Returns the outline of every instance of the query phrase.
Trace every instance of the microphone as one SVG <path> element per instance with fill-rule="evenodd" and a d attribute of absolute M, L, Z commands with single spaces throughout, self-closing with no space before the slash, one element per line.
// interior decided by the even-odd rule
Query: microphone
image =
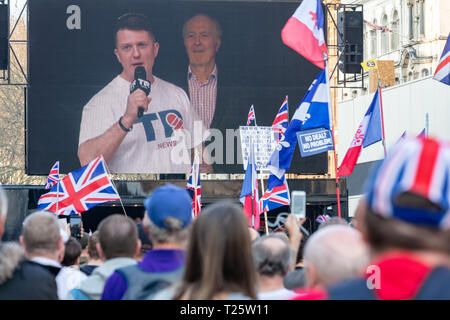
<path fill-rule="evenodd" d="M 143 66 L 139 66 L 135 69 L 135 73 L 133 82 L 131 83 L 130 92 L 131 93 L 139 89 L 143 90 L 147 96 L 150 94 L 151 88 L 151 84 L 146 78 L 146 71 L 144 67 Z M 143 115 L 143 108 L 139 108 L 138 112 L 138 116 L 140 119 Z"/>

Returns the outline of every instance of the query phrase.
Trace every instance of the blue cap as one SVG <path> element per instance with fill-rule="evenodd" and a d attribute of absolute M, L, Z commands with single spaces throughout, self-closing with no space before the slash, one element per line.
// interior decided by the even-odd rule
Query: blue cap
<path fill-rule="evenodd" d="M 189 194 L 185 189 L 172 184 L 167 184 L 155 189 L 151 195 L 143 202 L 151 221 L 160 228 L 167 228 L 164 222 L 166 218 L 172 217 L 181 220 L 183 224 L 183 228 L 187 227 L 190 223 L 192 219 L 192 200 L 189 195 Z"/>

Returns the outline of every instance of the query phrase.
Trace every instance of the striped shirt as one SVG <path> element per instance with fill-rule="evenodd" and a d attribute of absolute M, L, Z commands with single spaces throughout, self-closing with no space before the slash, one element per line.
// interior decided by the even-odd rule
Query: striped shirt
<path fill-rule="evenodd" d="M 194 74 L 189 65 L 188 72 L 188 83 L 189 87 L 190 99 L 192 105 L 203 122 L 205 127 L 209 129 L 214 116 L 217 94 L 217 83 L 218 79 L 217 74 L 217 66 L 215 66 L 213 71 L 206 82 L 202 84 L 197 78 L 198 77 Z"/>

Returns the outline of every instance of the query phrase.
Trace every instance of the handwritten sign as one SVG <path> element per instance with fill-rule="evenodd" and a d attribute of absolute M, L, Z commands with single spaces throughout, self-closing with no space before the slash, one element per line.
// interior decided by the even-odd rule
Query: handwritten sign
<path fill-rule="evenodd" d="M 274 133 L 272 127 L 258 126 L 239 126 L 241 142 L 244 172 L 247 167 L 248 160 L 250 153 L 251 144 L 255 145 L 254 146 L 256 170 L 268 171 L 266 167 L 269 160 L 275 148 L 276 144 Z"/>

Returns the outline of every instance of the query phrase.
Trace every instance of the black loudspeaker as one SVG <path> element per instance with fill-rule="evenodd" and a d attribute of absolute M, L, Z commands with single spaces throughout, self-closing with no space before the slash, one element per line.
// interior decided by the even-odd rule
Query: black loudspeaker
<path fill-rule="evenodd" d="M 363 11 L 343 11 L 338 13 L 338 20 L 337 25 L 340 36 L 338 34 L 338 48 L 340 57 L 339 62 L 339 69 L 344 73 L 361 73 L 361 64 L 363 61 Z"/>
<path fill-rule="evenodd" d="M 9 19 L 8 4 L 0 4 L 0 70 L 8 70 L 9 54 L 9 43 L 8 39 L 9 35 Z"/>

